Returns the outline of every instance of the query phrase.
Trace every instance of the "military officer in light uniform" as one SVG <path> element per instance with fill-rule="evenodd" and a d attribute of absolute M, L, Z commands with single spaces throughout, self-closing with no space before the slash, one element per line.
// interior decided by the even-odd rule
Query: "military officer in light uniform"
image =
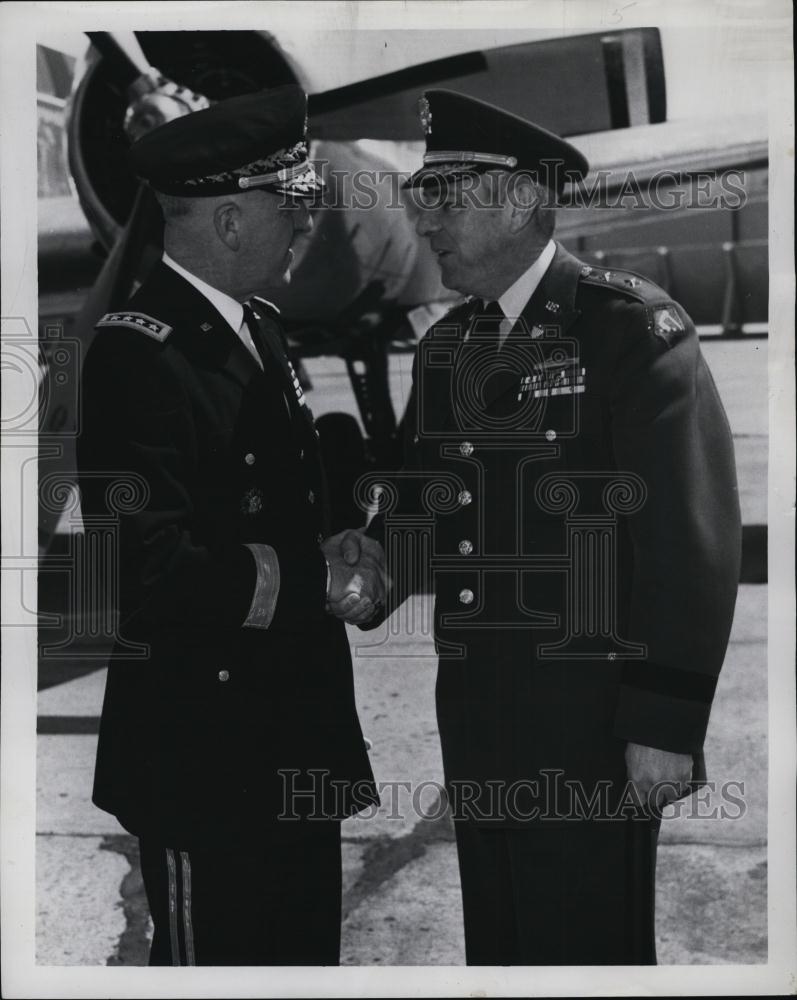
<path fill-rule="evenodd" d="M 159 127 L 132 146 L 132 164 L 157 195 L 165 220 L 163 257 L 128 303 L 100 319 L 82 379 L 84 429 L 78 447 L 83 510 L 87 522 L 108 516 L 118 522 L 118 576 L 121 643 L 110 660 L 98 749 L 93 801 L 140 839 L 142 871 L 155 929 L 150 963 L 173 965 L 337 964 L 339 953 L 341 888 L 340 820 L 378 800 L 355 708 L 350 653 L 344 626 L 325 609 L 356 603 L 360 613 L 371 613 L 380 593 L 379 568 L 369 556 L 350 568 L 329 533 L 326 492 L 313 421 L 283 346 L 278 310 L 261 296 L 289 279 L 293 240 L 312 229 L 307 203 L 321 184 L 306 154 L 306 95 L 296 86 L 231 99 Z M 127 501 L 119 504 L 113 483 L 127 484 Z M 131 656 L 133 643 L 146 650 L 143 659 Z"/>
<path fill-rule="evenodd" d="M 443 284 L 469 297 L 428 332 L 418 348 L 406 421 L 406 462 L 395 492 L 383 491 L 393 504 L 368 530 L 391 551 L 408 551 L 398 539 L 414 515 L 432 553 L 426 571 L 435 591 L 435 640 L 440 659 L 436 695 L 445 776 L 455 820 L 463 899 L 467 961 L 471 964 L 639 964 L 655 962 L 654 885 L 658 806 L 703 778 L 702 748 L 717 676 L 726 650 L 739 574 L 740 518 L 730 431 L 692 322 L 681 306 L 643 276 L 583 264 L 554 241 L 553 195 L 588 172 L 585 158 L 568 142 L 503 110 L 453 92 L 431 91 L 423 97 L 421 115 L 426 137 L 424 165 L 408 182 L 418 207 L 417 231 L 438 257 Z M 396 602 L 409 588 L 407 565 L 391 559 Z"/>

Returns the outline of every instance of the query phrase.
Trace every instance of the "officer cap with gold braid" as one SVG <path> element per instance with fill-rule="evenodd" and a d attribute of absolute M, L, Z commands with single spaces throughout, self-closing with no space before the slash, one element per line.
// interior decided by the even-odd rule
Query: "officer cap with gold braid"
<path fill-rule="evenodd" d="M 206 197 L 259 189 L 301 198 L 313 198 L 324 184 L 308 159 L 306 135 L 307 117 L 307 99 L 302 89 L 294 84 L 231 98 L 166 123 L 146 134 L 131 147 L 130 156 L 134 170 L 158 192 L 185 197 Z"/>
<path fill-rule="evenodd" d="M 447 90 L 428 90 L 420 99 L 419 108 L 421 123 L 426 136 L 426 150 L 422 168 L 412 175 L 406 186 L 414 188 L 465 174 L 493 169 L 528 172 L 536 175 L 539 182 L 560 191 L 567 180 L 583 177 L 589 169 L 587 159 L 576 148 L 556 135 L 516 115 L 483 101 Z"/>

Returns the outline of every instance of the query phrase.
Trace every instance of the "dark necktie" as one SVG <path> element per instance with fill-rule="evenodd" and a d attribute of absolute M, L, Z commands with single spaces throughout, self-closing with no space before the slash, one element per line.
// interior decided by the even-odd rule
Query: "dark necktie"
<path fill-rule="evenodd" d="M 279 376 L 280 370 L 279 362 L 266 336 L 262 323 L 249 303 L 243 303 L 243 315 L 254 345 L 262 364 L 264 372 L 267 376 L 271 376 L 275 373 Z"/>
<path fill-rule="evenodd" d="M 289 421 L 293 422 L 293 410 L 286 373 L 279 354 L 282 350 L 278 333 L 271 334 L 265 321 L 258 316 L 249 304 L 245 303 L 243 307 L 244 318 L 252 340 L 263 367 L 263 374 L 268 386 L 269 395 L 283 404 L 285 415 Z"/>
<path fill-rule="evenodd" d="M 300 404 L 298 393 L 298 379 L 289 361 L 281 331 L 276 321 L 267 314 L 263 315 L 262 306 L 258 313 L 246 302 L 243 307 L 245 320 L 252 336 L 253 341 L 263 364 L 264 374 L 275 392 L 279 392 L 283 398 L 287 407 L 293 435 L 296 440 L 309 435 L 311 443 L 315 443 L 315 434 L 312 416 L 307 406 Z"/>
<path fill-rule="evenodd" d="M 493 300 L 480 307 L 474 314 L 471 326 L 471 330 L 475 330 L 480 336 L 493 335 L 498 336 L 500 329 L 500 325 L 505 317 L 500 305 L 497 301 Z"/>

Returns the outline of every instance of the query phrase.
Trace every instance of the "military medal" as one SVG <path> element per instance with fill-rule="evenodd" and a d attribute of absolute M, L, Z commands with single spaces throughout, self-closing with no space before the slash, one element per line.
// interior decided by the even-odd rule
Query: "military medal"
<path fill-rule="evenodd" d="M 243 496 L 241 502 L 241 509 L 242 513 L 250 515 L 256 515 L 262 510 L 263 504 L 263 496 L 261 491 L 257 488 L 250 488 Z"/>
<path fill-rule="evenodd" d="M 585 392 L 585 381 L 586 369 L 578 366 L 577 359 L 562 363 L 558 361 L 555 366 L 541 365 L 533 374 L 525 376 L 521 379 L 517 396 L 519 402 L 525 394 L 530 394 L 534 399 L 556 396 L 579 394 Z"/>

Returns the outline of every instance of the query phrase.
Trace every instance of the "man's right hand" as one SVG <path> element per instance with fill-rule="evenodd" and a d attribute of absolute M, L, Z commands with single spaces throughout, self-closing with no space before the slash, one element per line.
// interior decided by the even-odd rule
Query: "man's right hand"
<path fill-rule="evenodd" d="M 329 567 L 330 575 L 327 599 L 327 611 L 352 624 L 363 624 L 373 617 L 379 604 L 384 605 L 391 583 L 385 573 L 385 558 L 381 545 L 357 529 L 349 529 L 323 541 L 321 548 Z"/>

